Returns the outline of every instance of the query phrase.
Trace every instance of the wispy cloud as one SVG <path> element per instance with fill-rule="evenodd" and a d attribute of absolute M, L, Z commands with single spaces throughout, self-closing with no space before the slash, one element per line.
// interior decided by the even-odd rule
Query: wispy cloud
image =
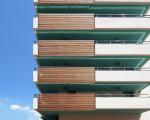
<path fill-rule="evenodd" d="M 9 100 L 9 98 L 0 98 L 0 106 L 7 103 Z"/>
<path fill-rule="evenodd" d="M 3 104 L 0 100 L 0 106 Z"/>
<path fill-rule="evenodd" d="M 17 105 L 11 105 L 10 108 L 12 110 L 21 110 L 23 108 L 21 106 Z"/>
<path fill-rule="evenodd" d="M 11 105 L 10 106 L 10 110 L 22 113 L 24 114 L 24 112 L 27 116 L 27 120 L 42 120 L 41 117 L 41 115 L 37 112 L 36 111 L 31 109 L 30 106 L 23 106 L 15 104 Z"/>

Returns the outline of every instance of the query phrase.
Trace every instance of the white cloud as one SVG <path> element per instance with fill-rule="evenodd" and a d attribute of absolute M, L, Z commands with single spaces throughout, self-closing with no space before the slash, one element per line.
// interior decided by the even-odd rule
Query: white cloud
<path fill-rule="evenodd" d="M 7 103 L 9 100 L 9 98 L 0 98 L 0 106 L 4 104 L 8 104 Z"/>
<path fill-rule="evenodd" d="M 17 111 L 27 115 L 27 120 L 42 120 L 41 117 L 41 115 L 37 112 L 34 110 L 33 110 L 28 106 L 23 106 L 15 104 L 11 105 L 10 104 L 10 109 L 14 111 Z"/>
<path fill-rule="evenodd" d="M 12 110 L 18 110 L 22 109 L 22 107 L 18 105 L 11 105 L 10 108 Z"/>

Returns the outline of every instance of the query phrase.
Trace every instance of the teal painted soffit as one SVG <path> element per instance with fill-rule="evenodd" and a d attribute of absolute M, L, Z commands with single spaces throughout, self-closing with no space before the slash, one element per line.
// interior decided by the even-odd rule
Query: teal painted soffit
<path fill-rule="evenodd" d="M 94 93 L 98 92 L 96 93 L 103 91 L 120 91 L 127 92 L 140 91 L 149 85 L 146 83 L 130 83 L 126 84 L 128 83 L 117 84 L 111 83 L 107 84 L 109 83 L 103 84 L 105 83 L 101 84 L 43 84 L 38 83 L 37 86 L 40 92 L 45 93 L 61 93 L 68 92 L 72 93 L 76 92 L 79 93 Z"/>
<path fill-rule="evenodd" d="M 135 43 L 139 41 L 143 42 L 150 32 L 149 30 L 37 30 L 36 33 L 37 39 L 40 40 L 94 40 L 98 41 L 109 40 L 123 40 L 130 43 L 131 42 Z"/>
<path fill-rule="evenodd" d="M 41 57 L 36 57 L 37 62 L 39 66 L 56 66 L 73 67 L 131 67 L 135 68 L 136 67 L 140 67 L 144 65 L 149 59 L 149 57 L 147 56 L 144 57 L 144 56 L 126 56 L 83 56 L 81 57 L 77 56 L 71 57 L 67 56 L 61 57 L 63 56 L 51 57 L 53 56 L 48 57 L 44 57 L 45 56 Z"/>
<path fill-rule="evenodd" d="M 102 4 L 88 5 L 74 5 L 72 4 L 68 5 L 62 4 L 60 5 L 37 5 L 36 7 L 37 13 L 87 13 L 104 14 L 145 14 L 147 11 L 150 5 L 144 4 L 146 5 L 105 5 L 107 4 L 103 5 Z M 60 10 L 61 8 L 61 12 Z"/>

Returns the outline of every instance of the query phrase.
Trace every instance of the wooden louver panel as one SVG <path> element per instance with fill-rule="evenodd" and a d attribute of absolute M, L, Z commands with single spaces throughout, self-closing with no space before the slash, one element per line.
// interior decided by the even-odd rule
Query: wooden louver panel
<path fill-rule="evenodd" d="M 73 67 L 61 67 L 57 68 L 59 67 L 54 68 L 50 67 L 49 68 L 45 67 L 47 68 L 42 67 L 44 68 L 39 68 L 38 71 L 38 82 L 45 83 L 61 83 L 59 84 L 64 83 L 94 83 L 95 81 L 95 69 L 91 67 L 91 68 Z"/>
<path fill-rule="evenodd" d="M 49 40 L 51 41 L 45 40 L 40 40 L 42 41 L 38 41 L 38 48 L 39 56 L 94 56 L 94 40 Z"/>
<path fill-rule="evenodd" d="M 79 94 L 69 94 L 63 93 L 65 94 L 41 94 L 38 99 L 38 110 L 41 111 L 90 111 L 95 110 L 95 94 L 85 94 L 87 93 Z"/>
<path fill-rule="evenodd" d="M 41 30 L 89 30 L 94 29 L 94 15 L 92 14 L 38 14 L 38 29 Z"/>
<path fill-rule="evenodd" d="M 40 3 L 43 4 L 87 4 L 94 3 L 94 0 L 38 0 L 39 5 Z"/>

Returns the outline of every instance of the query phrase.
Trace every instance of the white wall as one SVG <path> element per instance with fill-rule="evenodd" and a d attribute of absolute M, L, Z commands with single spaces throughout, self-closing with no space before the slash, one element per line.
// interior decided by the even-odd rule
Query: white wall
<path fill-rule="evenodd" d="M 150 71 L 115 71 L 117 70 L 113 71 L 107 71 L 109 70 L 105 71 L 101 70 L 102 71 L 95 71 L 95 74 L 96 82 L 146 82 L 150 83 Z"/>
<path fill-rule="evenodd" d="M 150 120 L 150 111 L 145 112 L 141 116 L 140 120 Z M 148 94 L 146 96 L 150 96 L 150 86 L 149 86 L 143 90 L 141 91 L 141 94 Z M 150 60 L 143 67 L 150 67 Z M 150 37 L 150 36 L 149 36 Z M 142 95 L 143 96 L 143 95 Z M 144 96 L 145 96 L 145 95 Z M 149 101 L 150 102 L 150 101 Z"/>
<path fill-rule="evenodd" d="M 150 2 L 149 0 L 95 0 L 95 2 L 99 2 L 104 3 L 110 2 L 108 3 L 112 2 L 123 3 L 121 2 L 126 3 L 142 3 L 146 2 L 146 3 Z"/>
<path fill-rule="evenodd" d="M 150 98 L 146 98 L 132 97 L 96 97 L 96 109 L 150 109 Z"/>
<path fill-rule="evenodd" d="M 150 55 L 150 44 L 95 44 L 95 55 Z"/>
<path fill-rule="evenodd" d="M 114 18 L 112 17 L 113 18 L 105 17 L 95 17 L 95 28 L 98 29 L 150 29 L 150 18 L 143 18 L 137 17 L 137 18 L 135 17 L 131 18 L 133 17 L 129 18 L 115 17 Z"/>

